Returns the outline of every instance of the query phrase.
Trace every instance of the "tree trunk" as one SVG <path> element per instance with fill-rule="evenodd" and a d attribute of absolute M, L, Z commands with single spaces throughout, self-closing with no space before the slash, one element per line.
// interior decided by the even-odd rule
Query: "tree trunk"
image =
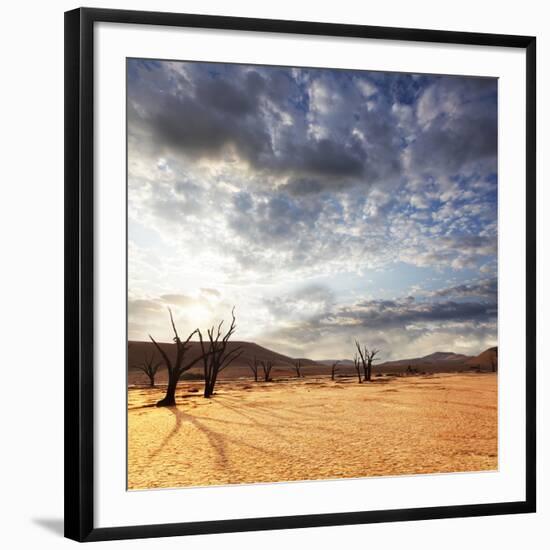
<path fill-rule="evenodd" d="M 150 377 L 150 388 L 154 388 L 155 386 L 155 382 L 153 377 Z"/>
<path fill-rule="evenodd" d="M 215 380 L 212 376 L 209 380 L 205 380 L 204 392 L 204 397 L 206 398 L 210 398 L 213 393 L 213 391 L 215 384 Z"/>
<path fill-rule="evenodd" d="M 367 372 L 368 376 L 367 377 L 367 381 L 371 381 L 372 373 L 372 364 L 373 363 L 369 362 L 367 364 Z"/>
<path fill-rule="evenodd" d="M 212 395 L 213 395 L 216 383 L 217 383 L 217 379 L 218 373 L 216 372 L 214 372 L 212 377 L 210 390 L 209 394 Z"/>
<path fill-rule="evenodd" d="M 178 378 L 171 375 L 168 384 L 166 396 L 160 401 L 156 405 L 157 407 L 168 406 L 175 406 L 175 395 Z"/>

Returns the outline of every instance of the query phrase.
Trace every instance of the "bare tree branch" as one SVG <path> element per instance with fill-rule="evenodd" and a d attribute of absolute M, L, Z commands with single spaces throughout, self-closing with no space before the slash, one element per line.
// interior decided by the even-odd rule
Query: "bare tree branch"
<path fill-rule="evenodd" d="M 173 362 L 168 355 L 150 334 L 149 337 L 163 358 L 165 364 L 168 372 L 168 383 L 165 397 L 157 403 L 157 406 L 175 406 L 175 395 L 177 384 L 184 372 L 188 371 L 193 366 L 203 358 L 200 356 L 187 363 L 184 362 L 186 354 L 189 349 L 189 343 L 191 339 L 198 331 L 197 328 L 189 334 L 185 342 L 181 342 L 175 323 L 171 309 L 168 308 L 170 318 L 170 322 L 175 336 L 173 340 L 176 347 L 176 356 Z"/>
<path fill-rule="evenodd" d="M 149 378 L 150 387 L 155 387 L 155 377 L 158 370 L 163 363 L 162 360 L 155 362 L 155 353 L 154 350 L 150 357 L 146 355 L 144 362 L 131 367 L 142 372 Z"/>
<path fill-rule="evenodd" d="M 214 326 L 207 330 L 208 341 L 206 346 L 205 341 L 199 329 L 198 333 L 202 352 L 203 365 L 205 381 L 204 393 L 204 397 L 208 398 L 212 396 L 219 373 L 226 368 L 239 357 L 241 356 L 244 351 L 241 345 L 228 351 L 228 344 L 230 339 L 236 330 L 236 325 L 235 308 L 233 307 L 231 313 L 232 320 L 230 325 L 225 334 L 222 334 L 223 319 L 218 325 L 216 329 Z"/>
<path fill-rule="evenodd" d="M 360 383 L 362 383 L 361 374 L 361 367 L 360 358 L 356 351 L 353 361 L 355 369 L 357 374 L 359 384 Z"/>
<path fill-rule="evenodd" d="M 260 361 L 264 375 L 264 381 L 267 382 L 271 381 L 270 374 L 273 367 L 273 363 L 271 361 L 267 361 L 261 360 L 263 361 Z"/>
<path fill-rule="evenodd" d="M 257 356 L 254 356 L 252 361 L 248 359 L 247 363 L 249 367 L 253 373 L 255 382 L 258 382 L 258 373 L 259 363 L 256 357 Z"/>
<path fill-rule="evenodd" d="M 170 374 L 172 371 L 172 363 L 170 359 L 163 349 L 161 347 L 153 338 L 150 334 L 149 337 L 163 358 L 168 371 Z"/>
<path fill-rule="evenodd" d="M 376 355 L 381 351 L 378 349 L 373 349 L 369 351 L 366 345 L 362 347 L 356 339 L 355 344 L 359 355 L 357 359 L 360 359 L 364 374 L 364 381 L 371 381 L 372 373 L 372 366 L 375 360 Z"/>

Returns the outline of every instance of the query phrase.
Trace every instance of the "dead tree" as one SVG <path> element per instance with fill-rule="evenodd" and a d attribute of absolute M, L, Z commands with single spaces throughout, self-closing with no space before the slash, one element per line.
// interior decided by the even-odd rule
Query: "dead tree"
<path fill-rule="evenodd" d="M 359 356 L 356 352 L 353 359 L 354 365 L 354 367 L 356 371 L 359 383 L 362 383 L 361 372 L 361 364 Z"/>
<path fill-rule="evenodd" d="M 369 378 L 368 377 L 369 382 L 371 380 L 373 363 L 377 361 L 376 356 L 380 353 L 380 349 L 372 349 L 368 352 L 367 357 L 367 366 Z"/>
<path fill-rule="evenodd" d="M 151 389 L 155 387 L 155 378 L 159 368 L 164 362 L 161 360 L 155 362 L 155 354 L 154 350 L 150 357 L 146 356 L 145 361 L 141 363 L 133 366 L 135 369 L 140 371 L 144 373 L 149 379 Z"/>
<path fill-rule="evenodd" d="M 364 380 L 371 381 L 372 371 L 372 366 L 376 356 L 381 350 L 376 349 L 368 350 L 367 346 L 361 347 L 359 342 L 355 341 L 356 347 L 359 353 L 360 358 L 364 373 Z"/>
<path fill-rule="evenodd" d="M 337 366 L 340 362 L 341 361 L 336 361 L 332 363 L 331 370 L 331 380 L 335 380 L 335 375 L 337 371 Z"/>
<path fill-rule="evenodd" d="M 168 383 L 165 397 L 156 404 L 158 406 L 175 406 L 175 395 L 177 384 L 184 372 L 190 369 L 203 358 L 200 355 L 191 361 L 186 363 L 184 362 L 185 356 L 190 347 L 189 343 L 192 337 L 197 333 L 197 329 L 192 332 L 183 343 L 179 336 L 173 318 L 172 311 L 169 309 L 171 325 L 175 335 L 173 340 L 176 346 L 176 355 L 175 360 L 171 360 L 169 356 L 153 338 L 150 334 L 149 337 L 161 355 L 168 372 Z"/>
<path fill-rule="evenodd" d="M 296 360 L 293 364 L 293 366 L 296 372 L 297 377 L 303 377 L 303 375 L 301 371 L 302 365 L 301 361 L 300 360 Z"/>
<path fill-rule="evenodd" d="M 255 382 L 258 382 L 258 378 L 259 362 L 256 357 L 255 355 L 252 360 L 248 360 L 247 363 L 249 367 L 253 373 Z"/>
<path fill-rule="evenodd" d="M 226 368 L 244 352 L 242 346 L 238 346 L 228 351 L 228 344 L 230 339 L 236 330 L 236 320 L 233 307 L 231 314 L 232 318 L 230 326 L 224 335 L 222 333 L 223 319 L 218 325 L 216 329 L 214 326 L 207 330 L 208 341 L 205 344 L 201 331 L 197 330 L 199 337 L 202 354 L 205 384 L 204 389 L 204 397 L 209 398 L 212 396 L 219 373 Z"/>
<path fill-rule="evenodd" d="M 358 341 L 355 341 L 356 346 L 358 353 L 358 357 L 356 352 L 356 357 L 360 362 L 363 369 L 363 377 L 365 381 L 370 381 L 370 378 L 367 363 L 368 348 L 365 346 L 362 348 Z"/>
<path fill-rule="evenodd" d="M 265 361 L 264 360 L 260 361 L 264 375 L 264 381 L 267 382 L 271 381 L 271 379 L 270 374 L 273 367 L 273 363 L 270 361 Z"/>

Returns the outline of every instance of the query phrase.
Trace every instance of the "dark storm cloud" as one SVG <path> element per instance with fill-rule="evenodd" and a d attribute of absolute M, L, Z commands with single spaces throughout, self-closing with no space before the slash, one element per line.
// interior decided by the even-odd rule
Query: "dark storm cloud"
<path fill-rule="evenodd" d="M 409 154 L 412 160 L 411 166 L 420 173 L 449 175 L 458 172 L 466 166 L 476 162 L 484 161 L 490 163 L 492 170 L 496 169 L 497 135 L 497 111 L 496 104 L 497 84 L 495 79 L 453 78 L 449 77 L 438 80 L 427 89 L 419 100 L 417 110 L 421 129 L 409 147 Z"/>
<path fill-rule="evenodd" d="M 230 145 L 235 147 L 242 158 L 254 164 L 260 163 L 261 154 L 271 154 L 272 150 L 269 132 L 261 125 L 248 122 L 242 111 L 244 105 L 238 106 L 232 102 L 225 104 L 226 109 L 220 109 L 204 103 L 202 95 L 195 98 L 165 95 L 159 98 L 160 102 L 143 122 L 149 127 L 157 144 L 169 151 L 190 153 L 199 157 L 214 157 L 220 155 L 224 147 Z M 240 95 L 246 95 L 246 91 L 242 91 Z M 202 94 L 201 89 L 196 92 Z M 230 86 L 224 83 L 223 87 Z"/>
<path fill-rule="evenodd" d="M 324 190 L 323 182 L 318 179 L 304 178 L 296 178 L 290 180 L 284 187 L 285 191 L 292 195 L 300 196 L 307 195 L 315 195 L 319 193 Z"/>
<path fill-rule="evenodd" d="M 335 323 L 347 322 L 353 320 L 356 324 L 373 329 L 389 327 L 396 327 L 405 328 L 408 324 L 415 325 L 429 323 L 437 323 L 446 322 L 461 323 L 467 321 L 478 322 L 490 320 L 496 318 L 496 308 L 494 304 L 483 302 L 471 301 L 467 302 L 447 301 L 428 303 L 417 303 L 408 301 L 380 300 L 366 301 L 350 308 L 345 308 L 341 310 L 332 318 Z"/>
<path fill-rule="evenodd" d="M 496 280 L 485 280 L 467 285 L 460 285 L 431 292 L 428 298 L 418 299 L 414 296 L 407 296 L 397 299 L 361 300 L 350 306 L 335 307 L 334 295 L 330 289 L 322 285 L 309 285 L 289 294 L 265 300 L 273 316 L 286 318 L 306 316 L 307 320 L 300 325 L 293 326 L 298 335 L 302 328 L 309 334 L 315 329 L 319 331 L 331 328 L 353 331 L 359 326 L 374 330 L 385 329 L 416 329 L 426 332 L 428 324 L 467 324 L 491 323 L 496 320 L 497 311 L 496 290 Z M 456 299 L 439 300 L 451 297 Z"/>
<path fill-rule="evenodd" d="M 259 106 L 259 95 L 265 88 L 265 81 L 256 71 L 250 71 L 241 76 L 242 83 L 238 85 L 233 82 L 220 78 L 212 78 L 205 76 L 198 79 L 195 83 L 196 91 L 196 95 L 202 103 L 207 105 L 217 111 L 231 116 L 242 117 L 252 114 L 257 114 Z"/>
<path fill-rule="evenodd" d="M 440 297 L 480 297 L 490 299 L 496 301 L 498 289 L 497 278 L 489 279 L 475 283 L 458 285 L 453 287 L 439 290 L 432 293 L 433 296 Z"/>
<path fill-rule="evenodd" d="M 212 75 L 202 64 L 189 64 L 195 66 L 190 76 L 166 76 L 167 67 L 161 66 L 155 69 L 159 80 L 166 79 L 168 87 L 130 86 L 129 119 L 130 131 L 137 134 L 144 131 L 151 135 L 151 143 L 163 153 L 182 154 L 194 159 L 201 158 L 220 159 L 229 148 L 255 169 L 281 175 L 315 176 L 324 180 L 323 186 L 342 185 L 342 178 L 376 180 L 382 177 L 397 175 L 400 168 L 398 143 L 391 134 L 391 121 L 382 113 L 369 113 L 357 92 L 350 98 L 344 98 L 347 109 L 345 124 L 324 120 L 324 114 L 315 122 L 327 130 L 323 137 L 311 137 L 304 116 L 304 108 L 312 105 L 311 94 L 298 86 L 290 71 L 279 70 L 274 73 L 264 69 L 265 75 L 238 67 L 225 68 Z M 354 125 L 369 133 L 370 143 L 366 144 L 353 133 Z M 179 82 L 171 93 L 169 84 L 175 79 Z"/>
<path fill-rule="evenodd" d="M 129 133 L 150 135 L 149 145 L 160 154 L 183 155 L 187 163 L 203 158 L 222 160 L 233 153 L 258 173 L 260 185 L 266 186 L 261 174 L 288 179 L 278 188 L 294 195 L 313 195 L 329 191 L 342 191 L 362 183 L 362 193 L 366 193 L 374 183 L 391 189 L 402 177 L 448 177 L 482 161 L 485 169 L 496 170 L 496 81 L 488 79 L 441 77 L 417 77 L 405 75 L 375 75 L 370 79 L 339 71 L 250 68 L 242 66 L 184 63 L 185 72 L 175 70 L 171 64 L 141 65 L 137 60 L 132 70 L 135 80 L 129 87 Z"/>
<path fill-rule="evenodd" d="M 284 151 L 285 155 L 278 163 L 282 167 L 284 162 L 287 167 L 299 173 L 312 174 L 319 174 L 325 177 L 358 177 L 363 174 L 364 168 L 365 152 L 357 142 L 345 144 L 325 138 L 296 146 L 290 146 Z"/>
<path fill-rule="evenodd" d="M 312 305 L 308 304 L 307 292 L 304 288 L 304 298 L 298 298 L 292 294 L 269 300 L 267 304 L 276 319 L 285 319 L 288 325 L 276 328 L 270 336 L 273 342 L 284 341 L 293 346 L 329 342 L 348 349 L 352 349 L 354 340 L 366 336 L 371 345 L 383 348 L 388 356 L 403 357 L 406 349 L 418 354 L 419 347 L 427 352 L 461 341 L 470 349 L 470 353 L 476 353 L 495 337 L 497 314 L 496 296 L 491 294 L 488 282 L 481 281 L 465 289 L 458 286 L 435 292 L 428 298 L 417 299 L 413 296 L 393 299 L 359 301 L 350 306 L 338 307 L 327 288 L 312 289 Z M 440 300 L 448 296 L 457 296 L 457 300 Z M 480 297 L 486 291 L 489 298 Z"/>

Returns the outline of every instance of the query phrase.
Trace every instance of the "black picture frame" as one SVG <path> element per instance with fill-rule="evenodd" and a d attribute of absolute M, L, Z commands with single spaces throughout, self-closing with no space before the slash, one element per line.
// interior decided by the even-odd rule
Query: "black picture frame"
<path fill-rule="evenodd" d="M 65 536 L 76 541 L 93 541 L 327 526 L 536 512 L 536 273 L 536 211 L 535 207 L 536 149 L 536 37 L 308 22 L 137 11 L 80 8 L 65 13 Z M 524 49 L 526 53 L 526 178 L 527 192 L 526 263 L 526 477 L 525 481 L 526 497 L 524 501 L 389 510 L 276 517 L 257 517 L 242 519 L 100 528 L 94 528 L 93 418 L 94 286 L 93 127 L 94 113 L 93 104 L 94 26 L 97 22 L 286 33 L 309 35 L 363 38 L 449 44 L 493 46 Z"/>

